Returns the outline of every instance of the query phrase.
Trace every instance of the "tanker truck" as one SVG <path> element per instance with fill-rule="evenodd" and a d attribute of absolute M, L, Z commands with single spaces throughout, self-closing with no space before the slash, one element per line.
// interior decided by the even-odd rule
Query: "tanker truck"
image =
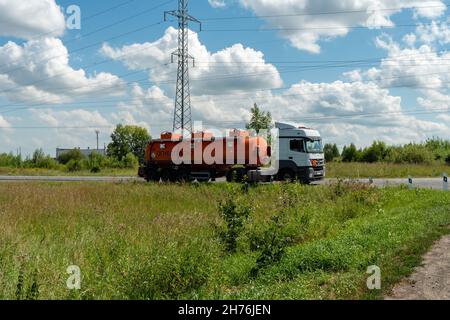
<path fill-rule="evenodd" d="M 196 180 L 200 182 L 214 181 L 218 178 L 225 177 L 227 181 L 267 182 L 274 181 L 292 181 L 297 180 L 306 184 L 325 178 L 325 164 L 322 140 L 319 132 L 313 129 L 276 122 L 275 127 L 276 132 L 272 136 L 270 146 L 267 139 L 259 136 L 253 136 L 247 131 L 235 129 L 229 132 L 228 137 L 215 137 L 209 132 L 195 132 L 189 139 L 173 132 L 163 132 L 160 138 L 152 140 L 147 145 L 144 165 L 139 170 L 139 175 L 148 181 L 179 182 Z"/>

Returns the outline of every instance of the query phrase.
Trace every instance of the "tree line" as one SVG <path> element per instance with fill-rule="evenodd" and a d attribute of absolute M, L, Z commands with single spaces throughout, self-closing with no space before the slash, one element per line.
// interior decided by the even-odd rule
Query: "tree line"
<path fill-rule="evenodd" d="M 364 162 L 368 163 L 385 162 L 401 164 L 401 163 L 412 164 L 421 164 L 446 163 L 450 165 L 450 140 L 445 140 L 438 138 L 432 138 L 420 143 L 413 143 L 397 146 L 388 146 L 384 141 L 374 141 L 370 146 L 363 148 L 357 148 L 354 143 L 344 147 L 341 153 L 336 144 L 326 144 L 324 147 L 325 159 L 329 162 L 337 161 L 348 162 Z"/>
<path fill-rule="evenodd" d="M 56 159 L 44 153 L 42 149 L 35 150 L 32 155 L 23 159 L 22 155 L 6 154 L 7 153 L 0 154 L 0 167 L 29 168 L 34 168 L 60 170 L 73 172 L 75 171 L 88 170 L 94 173 L 99 172 L 103 169 L 110 168 L 114 169 L 137 168 L 139 163 L 143 163 L 146 146 L 151 137 L 146 129 L 136 126 L 126 125 L 117 125 L 114 131 L 111 135 L 111 142 L 108 146 L 105 155 L 99 153 L 94 150 L 89 156 L 85 156 L 80 149 L 76 148 L 63 153 Z"/>

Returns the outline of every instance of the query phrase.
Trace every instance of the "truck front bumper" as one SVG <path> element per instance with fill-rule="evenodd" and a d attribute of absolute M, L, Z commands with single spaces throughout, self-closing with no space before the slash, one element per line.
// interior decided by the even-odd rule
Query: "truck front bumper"
<path fill-rule="evenodd" d="M 325 167 L 309 167 L 307 171 L 307 176 L 306 178 L 310 181 L 314 181 L 321 180 L 325 178 L 326 172 Z"/>

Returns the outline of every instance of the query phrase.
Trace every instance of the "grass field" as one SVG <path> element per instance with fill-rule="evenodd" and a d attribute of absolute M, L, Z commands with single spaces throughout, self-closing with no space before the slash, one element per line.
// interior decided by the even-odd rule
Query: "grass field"
<path fill-rule="evenodd" d="M 354 183 L 340 183 L 330 186 L 266 185 L 244 189 L 240 186 L 227 184 L 199 185 L 175 185 L 91 183 L 9 183 L 0 185 L 0 299 L 174 299 L 181 298 L 306 299 L 379 298 L 396 282 L 420 262 L 420 255 L 441 235 L 450 231 L 450 194 L 438 191 L 397 188 L 375 189 Z M 217 204 L 225 199 L 234 202 L 236 212 L 247 206 L 249 215 L 238 233 L 236 251 L 229 251 L 223 239 L 226 229 Z M 366 267 L 377 264 L 382 270 L 382 290 L 369 291 L 366 287 Z M 80 266 L 82 274 L 81 290 L 69 291 L 66 286 L 66 268 L 71 265 Z"/>
<path fill-rule="evenodd" d="M 331 178 L 405 178 L 411 176 L 418 178 L 421 177 L 441 177 L 443 173 L 450 173 L 450 166 L 443 164 L 424 165 L 408 164 L 378 163 L 354 163 L 332 162 L 327 164 L 327 176 Z"/>
<path fill-rule="evenodd" d="M 0 175 L 9 176 L 137 176 L 137 169 L 104 169 L 97 173 L 93 173 L 88 170 L 86 170 L 71 172 L 63 170 L 42 169 L 36 168 L 18 168 L 4 167 L 0 167 Z"/>
<path fill-rule="evenodd" d="M 444 173 L 450 173 L 450 166 L 442 164 L 424 165 L 402 164 L 380 163 L 354 163 L 332 162 L 327 164 L 327 178 L 405 178 L 410 175 L 414 177 L 440 177 Z M 88 170 L 72 172 L 58 170 L 38 169 L 16 168 L 10 168 L 0 167 L 0 175 L 21 176 L 137 176 L 137 169 L 104 169 L 98 173 L 92 173 Z"/>

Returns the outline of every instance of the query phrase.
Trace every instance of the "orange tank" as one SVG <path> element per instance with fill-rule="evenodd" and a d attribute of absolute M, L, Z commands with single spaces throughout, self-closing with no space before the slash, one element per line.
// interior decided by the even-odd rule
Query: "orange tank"
<path fill-rule="evenodd" d="M 214 166 L 224 170 L 228 167 L 236 165 L 241 165 L 249 167 L 259 167 L 265 164 L 265 161 L 271 153 L 266 140 L 261 137 L 250 137 L 247 131 L 241 131 L 235 130 L 231 132 L 229 137 L 225 137 L 215 138 L 211 133 L 205 132 L 194 133 L 190 139 L 183 138 L 179 135 L 168 133 L 163 133 L 160 139 L 153 140 L 148 144 L 146 152 L 146 162 L 162 167 L 178 166 L 182 165 L 192 166 L 197 168 L 202 167 Z"/>

